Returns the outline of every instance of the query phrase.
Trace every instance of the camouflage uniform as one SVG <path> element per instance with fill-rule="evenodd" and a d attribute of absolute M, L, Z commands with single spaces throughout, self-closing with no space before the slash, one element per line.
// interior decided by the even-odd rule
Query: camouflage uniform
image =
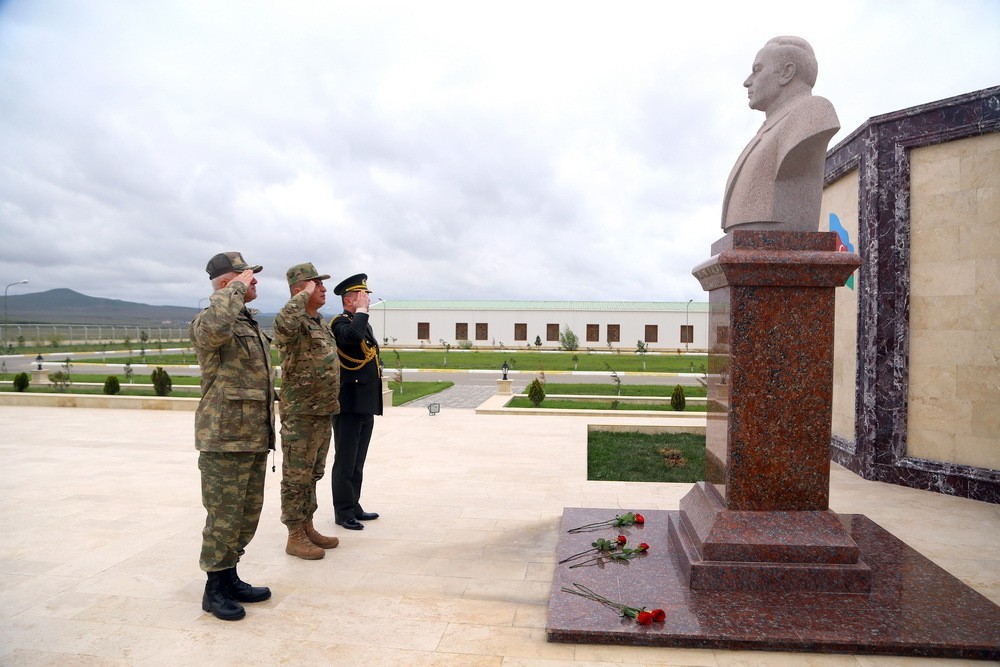
<path fill-rule="evenodd" d="M 274 322 L 275 342 L 281 355 L 282 385 L 280 396 L 281 418 L 281 436 L 283 459 L 281 488 L 282 522 L 291 528 L 296 528 L 311 520 L 317 508 L 316 484 L 324 475 L 331 437 L 331 416 L 339 411 L 340 376 L 335 340 L 318 315 L 314 318 L 305 311 L 310 295 L 303 290 L 290 299 L 277 315 Z"/>
<path fill-rule="evenodd" d="M 244 303 L 247 285 L 234 281 L 212 294 L 209 306 L 195 317 L 188 330 L 202 371 L 201 383 L 202 397 L 196 412 L 195 431 L 202 485 L 202 500 L 207 512 L 200 562 L 203 571 L 214 572 L 234 568 L 256 530 L 262 507 L 267 453 L 274 448 L 274 389 L 268 337 L 261 331 Z"/>

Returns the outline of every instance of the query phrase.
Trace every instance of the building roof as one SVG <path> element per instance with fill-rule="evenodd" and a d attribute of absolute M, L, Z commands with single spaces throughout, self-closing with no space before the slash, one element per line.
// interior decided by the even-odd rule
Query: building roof
<path fill-rule="evenodd" d="M 543 301 L 491 300 L 399 300 L 388 299 L 371 303 L 370 309 L 404 310 L 521 311 L 614 311 L 637 312 L 707 312 L 708 302 L 664 302 L 624 301 Z"/>

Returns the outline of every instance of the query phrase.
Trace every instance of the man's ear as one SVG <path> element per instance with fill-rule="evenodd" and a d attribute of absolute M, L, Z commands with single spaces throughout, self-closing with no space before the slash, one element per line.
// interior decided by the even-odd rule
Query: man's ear
<path fill-rule="evenodd" d="M 779 85 L 786 85 L 794 78 L 796 71 L 796 67 L 794 63 L 788 62 L 781 68 L 778 79 Z"/>

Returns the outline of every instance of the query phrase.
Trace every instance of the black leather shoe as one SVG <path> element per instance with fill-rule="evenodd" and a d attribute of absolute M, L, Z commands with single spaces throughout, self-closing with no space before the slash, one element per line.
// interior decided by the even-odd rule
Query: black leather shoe
<path fill-rule="evenodd" d="M 374 520 L 379 518 L 379 514 L 374 512 L 360 512 L 355 515 L 355 518 L 359 521 L 363 521 Z"/>
<path fill-rule="evenodd" d="M 350 518 L 342 521 L 338 519 L 334 521 L 338 525 L 350 530 L 364 530 L 364 525 L 354 518 Z"/>

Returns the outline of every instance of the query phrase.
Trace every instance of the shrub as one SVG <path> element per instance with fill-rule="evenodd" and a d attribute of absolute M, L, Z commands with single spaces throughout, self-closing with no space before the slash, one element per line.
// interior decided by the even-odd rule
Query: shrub
<path fill-rule="evenodd" d="M 545 392 L 542 384 L 537 377 L 528 386 L 527 391 L 527 395 L 530 401 L 537 407 L 545 400 Z"/>
<path fill-rule="evenodd" d="M 671 406 L 674 411 L 684 411 L 686 406 L 686 401 L 683 389 L 680 385 L 676 385 L 671 396 Z"/>
<path fill-rule="evenodd" d="M 54 373 L 49 373 L 48 378 L 57 391 L 66 391 L 70 381 L 70 377 L 68 373 L 63 371 L 59 371 Z"/>
<path fill-rule="evenodd" d="M 120 383 L 117 376 L 108 376 L 103 387 L 103 393 L 107 395 L 116 395 L 120 393 L 121 389 Z"/>
<path fill-rule="evenodd" d="M 576 351 L 579 347 L 579 343 L 578 338 L 568 326 L 560 333 L 560 344 L 562 349 L 566 351 Z"/>
<path fill-rule="evenodd" d="M 29 375 L 25 372 L 21 372 L 14 377 L 13 384 L 15 391 L 20 392 L 24 392 L 28 389 L 30 382 Z"/>
<path fill-rule="evenodd" d="M 162 367 L 158 367 L 151 373 L 151 379 L 154 386 L 155 393 L 159 396 L 165 396 L 172 390 L 172 381 L 168 373 L 162 368 Z"/>

